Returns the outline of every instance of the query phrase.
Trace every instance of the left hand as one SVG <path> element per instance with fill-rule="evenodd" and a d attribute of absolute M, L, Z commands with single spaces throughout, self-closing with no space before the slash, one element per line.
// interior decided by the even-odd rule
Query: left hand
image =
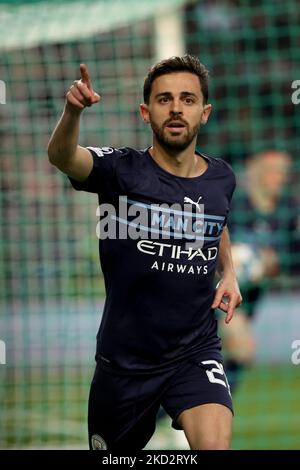
<path fill-rule="evenodd" d="M 213 303 L 211 307 L 214 309 L 219 308 L 226 313 L 225 323 L 229 323 L 233 316 L 235 308 L 237 308 L 242 302 L 242 298 L 236 277 L 233 275 L 228 276 L 224 276 L 218 283 L 215 291 L 215 295 Z"/>

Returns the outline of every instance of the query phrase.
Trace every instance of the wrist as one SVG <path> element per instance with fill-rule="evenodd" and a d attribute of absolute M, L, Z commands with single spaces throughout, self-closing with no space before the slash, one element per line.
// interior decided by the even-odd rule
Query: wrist
<path fill-rule="evenodd" d="M 236 278 L 236 273 L 233 267 L 234 266 L 230 266 L 230 267 L 223 268 L 218 270 L 218 273 L 220 277 L 225 278 L 229 277 L 232 278 Z"/>
<path fill-rule="evenodd" d="M 74 106 L 67 101 L 66 100 L 64 110 L 64 114 L 69 116 L 73 118 L 79 118 L 84 108 L 80 109 L 80 108 Z"/>

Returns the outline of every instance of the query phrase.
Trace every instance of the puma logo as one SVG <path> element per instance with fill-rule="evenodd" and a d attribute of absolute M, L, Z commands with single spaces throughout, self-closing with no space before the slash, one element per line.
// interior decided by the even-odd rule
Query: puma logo
<path fill-rule="evenodd" d="M 198 198 L 197 202 L 193 201 L 192 199 L 188 197 L 184 197 L 184 203 L 188 203 L 194 205 L 195 205 L 199 212 L 201 212 L 201 211 L 200 207 L 199 202 L 202 198 L 202 196 L 198 196 L 200 197 Z"/>

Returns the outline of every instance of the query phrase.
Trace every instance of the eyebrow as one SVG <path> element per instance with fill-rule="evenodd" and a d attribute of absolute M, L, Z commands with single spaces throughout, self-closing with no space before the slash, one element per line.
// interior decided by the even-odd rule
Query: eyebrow
<path fill-rule="evenodd" d="M 193 97 L 198 98 L 198 97 L 195 93 L 187 91 L 184 91 L 180 93 L 181 98 L 182 97 L 193 96 Z M 168 97 L 172 97 L 172 94 L 173 93 L 165 91 L 167 92 L 157 93 L 159 94 L 155 95 L 155 98 L 163 97 L 164 96 Z"/>

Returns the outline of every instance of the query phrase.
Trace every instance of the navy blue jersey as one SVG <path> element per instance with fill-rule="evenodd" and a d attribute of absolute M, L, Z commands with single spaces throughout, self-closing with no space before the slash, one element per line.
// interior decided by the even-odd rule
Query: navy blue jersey
<path fill-rule="evenodd" d="M 235 177 L 229 165 L 222 160 L 202 155 L 209 166 L 201 176 L 189 178 L 174 176 L 158 166 L 147 150 L 100 148 L 88 147 L 93 157 L 93 168 L 88 178 L 83 183 L 70 178 L 74 189 L 97 193 L 100 204 L 112 204 L 116 213 L 102 215 L 108 224 L 115 222 L 116 233 L 99 241 L 100 260 L 106 286 L 106 302 L 100 327 L 97 337 L 97 358 L 105 367 L 121 373 L 150 373 L 172 368 L 185 359 L 203 351 L 220 351 L 220 341 L 217 335 L 216 321 L 211 306 L 214 296 L 214 279 L 217 263 L 220 238 L 227 219 L 231 199 L 235 186 Z M 130 238 L 123 233 L 130 229 L 137 231 L 137 235 Z M 139 209 L 143 215 L 142 222 L 136 217 Z M 187 212 L 184 203 L 189 203 Z M 187 226 L 192 227 L 192 232 L 188 231 Z"/>

